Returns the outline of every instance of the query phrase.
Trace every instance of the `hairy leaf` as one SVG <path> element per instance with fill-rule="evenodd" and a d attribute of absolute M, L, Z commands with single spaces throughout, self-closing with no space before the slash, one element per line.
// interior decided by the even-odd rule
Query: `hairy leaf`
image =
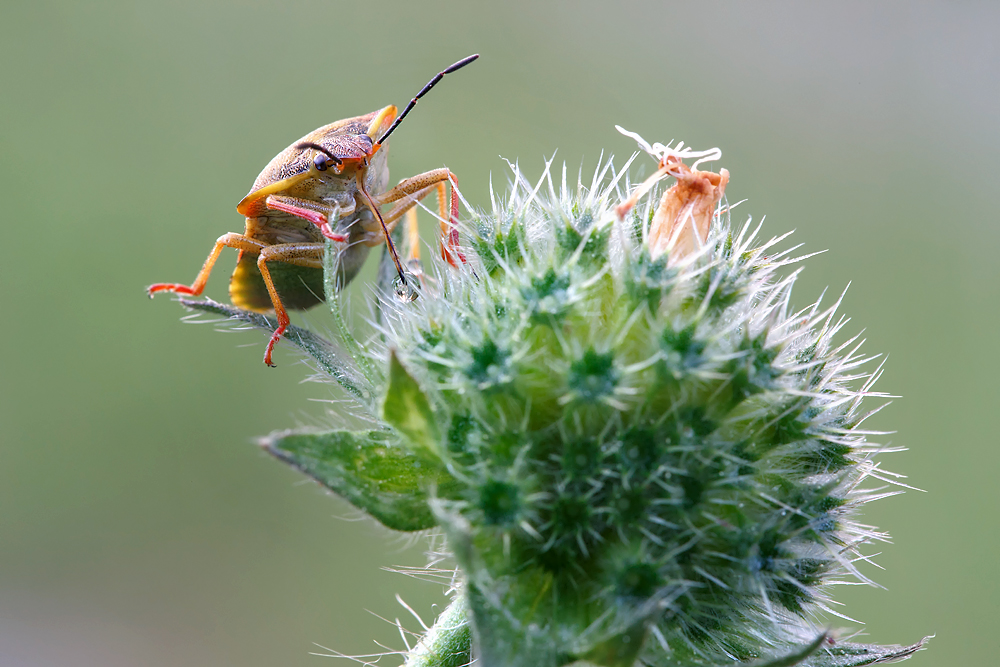
<path fill-rule="evenodd" d="M 804 664 L 807 667 L 860 667 L 885 664 L 901 661 L 907 659 L 917 652 L 923 649 L 930 637 L 925 637 L 919 642 L 910 646 L 840 643 L 825 647 Z"/>
<path fill-rule="evenodd" d="M 370 401 L 371 393 L 363 388 L 363 381 L 359 381 L 346 363 L 337 353 L 333 344 L 326 339 L 306 329 L 290 325 L 284 334 L 283 339 L 297 346 L 318 363 L 321 370 L 329 375 L 351 394 L 366 403 Z M 243 322 L 272 333 L 277 327 L 277 321 L 270 317 L 216 302 L 210 299 L 198 300 L 180 299 L 181 303 L 187 308 L 224 316 L 232 320 Z"/>
<path fill-rule="evenodd" d="M 304 473 L 366 512 L 391 529 L 403 531 L 417 531 L 433 527 L 438 524 L 427 503 L 431 490 L 446 494 L 456 483 L 444 469 L 392 442 L 392 435 L 385 431 L 333 431 L 324 433 L 283 432 L 274 434 L 264 439 L 262 444 L 267 451 Z"/>

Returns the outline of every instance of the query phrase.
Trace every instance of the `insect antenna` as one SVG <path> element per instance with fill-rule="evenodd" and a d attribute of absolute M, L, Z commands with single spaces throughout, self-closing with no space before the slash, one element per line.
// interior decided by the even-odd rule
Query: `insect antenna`
<path fill-rule="evenodd" d="M 327 149 L 320 145 L 312 142 L 300 142 L 293 147 L 300 150 L 309 149 L 314 149 L 324 154 L 334 164 L 338 167 L 343 164 L 342 160 L 333 154 Z M 317 162 L 317 166 L 323 171 L 326 167 L 320 167 Z"/>
<path fill-rule="evenodd" d="M 406 287 L 408 284 L 405 276 L 405 272 L 386 224 L 377 206 L 366 189 L 359 170 L 357 178 L 358 190 L 363 196 L 368 206 L 380 223 L 384 236 L 388 250 L 396 269 L 401 286 Z"/>
<path fill-rule="evenodd" d="M 480 54 L 473 54 L 457 62 L 440 72 L 427 83 L 408 104 L 385 133 L 380 137 L 376 143 L 378 145 L 382 144 L 402 121 L 410 111 L 416 104 L 418 100 L 431 90 L 445 75 L 453 72 L 476 60 Z"/>

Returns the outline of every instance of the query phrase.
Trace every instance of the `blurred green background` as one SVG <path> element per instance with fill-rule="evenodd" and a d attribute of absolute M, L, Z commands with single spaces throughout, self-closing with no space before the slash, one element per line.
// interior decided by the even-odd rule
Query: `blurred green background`
<path fill-rule="evenodd" d="M 416 624 L 392 597 L 398 592 L 427 619 L 442 600 L 440 587 L 381 571 L 383 565 L 421 565 L 425 545 L 383 531 L 255 449 L 252 439 L 271 430 L 326 421 L 330 387 L 302 382 L 308 371 L 282 343 L 274 371 L 262 366 L 263 336 L 181 324 L 182 309 L 166 297 L 147 301 L 142 288 L 153 281 L 191 281 L 215 238 L 244 224 L 233 209 L 270 157 L 318 125 L 407 100 L 437 70 L 474 51 L 483 58 L 447 80 L 414 111 L 392 142 L 394 179 L 446 164 L 458 174 L 467 199 L 487 206 L 490 173 L 502 191 L 508 156 L 536 176 L 548 154 L 589 172 L 603 149 L 625 159 L 635 147 L 612 127 L 617 123 L 652 140 L 681 139 L 697 148 L 719 146 L 731 175 L 730 202 L 749 197 L 736 218 L 767 215 L 766 233 L 798 229 L 792 240 L 830 252 L 810 260 L 796 292 L 798 305 L 853 282 L 845 303 L 852 333 L 866 327 L 867 351 L 891 354 L 880 389 L 903 396 L 873 422 L 910 451 L 886 457 L 885 465 L 928 491 L 878 502 L 865 517 L 895 536 L 877 560 L 886 570 L 873 575 L 889 589 L 843 589 L 844 613 L 866 621 L 870 642 L 901 643 L 938 633 L 913 667 L 995 664 L 998 647 L 998 451 L 995 430 L 999 369 L 996 180 L 1000 167 L 1000 11 L 995 3 L 626 3 L 293 2 L 5 2 L 0 10 L 0 181 L 3 217 L 0 305 L 0 665 L 40 666 L 318 665 L 313 642 L 353 654 L 373 651 L 372 638 L 400 648 L 396 629 L 366 611 Z M 207 293 L 222 300 L 235 256 L 227 250 Z M 305 321 L 326 326 L 319 308 Z"/>

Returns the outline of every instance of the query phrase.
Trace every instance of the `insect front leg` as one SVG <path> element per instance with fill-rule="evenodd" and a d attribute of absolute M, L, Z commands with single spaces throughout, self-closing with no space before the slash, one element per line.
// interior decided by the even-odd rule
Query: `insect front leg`
<path fill-rule="evenodd" d="M 331 221 L 335 221 L 341 216 L 351 214 L 354 209 L 353 205 L 346 209 L 340 206 L 332 206 L 324 202 L 283 195 L 270 195 L 264 200 L 269 209 L 281 211 L 313 223 L 318 226 L 322 235 L 334 241 L 343 243 L 348 241 L 348 235 L 333 232 L 330 226 Z"/>
<path fill-rule="evenodd" d="M 237 249 L 241 251 L 259 252 L 267 245 L 238 233 L 227 233 L 219 238 L 192 285 L 163 283 L 150 285 L 146 290 L 151 299 L 156 292 L 166 291 L 186 295 L 197 296 L 201 294 L 205 286 L 213 268 L 223 248 L 228 247 Z"/>
<path fill-rule="evenodd" d="M 257 264 L 272 302 L 278 322 L 278 327 L 273 333 L 268 343 L 264 357 L 264 363 L 271 367 L 275 366 L 272 362 L 272 352 L 275 345 L 281 338 L 290 323 L 290 319 L 273 282 L 267 263 L 277 261 L 312 268 L 321 268 L 325 245 L 321 243 L 297 243 L 295 244 L 281 244 L 265 246 L 261 249 Z"/>

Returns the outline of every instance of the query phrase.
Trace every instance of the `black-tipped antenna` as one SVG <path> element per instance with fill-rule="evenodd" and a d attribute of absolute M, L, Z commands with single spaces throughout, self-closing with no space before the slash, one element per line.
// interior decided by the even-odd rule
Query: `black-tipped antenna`
<path fill-rule="evenodd" d="M 433 88 L 445 75 L 453 72 L 476 60 L 480 54 L 473 54 L 455 63 L 439 73 L 427 83 L 407 105 L 403 111 L 395 120 L 388 130 L 380 137 L 376 143 L 382 144 L 402 121 L 414 106 L 416 105 L 417 101 Z"/>

